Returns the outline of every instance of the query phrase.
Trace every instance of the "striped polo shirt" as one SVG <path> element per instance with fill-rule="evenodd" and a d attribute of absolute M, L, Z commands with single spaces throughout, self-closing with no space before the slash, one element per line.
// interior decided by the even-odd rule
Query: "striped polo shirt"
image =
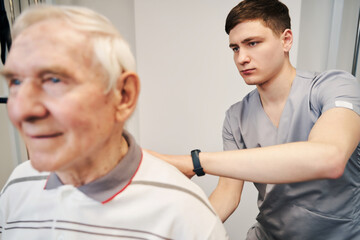
<path fill-rule="evenodd" d="M 0 239 L 5 240 L 34 239 L 38 240 L 61 239 L 84 239 L 88 240 L 97 239 L 152 239 L 156 240 L 167 239 L 182 239 L 186 240 L 197 239 L 229 239 L 220 220 L 209 203 L 208 199 L 201 189 L 172 166 L 142 151 L 131 135 L 125 132 L 124 136 L 129 144 L 129 151 L 116 167 L 105 176 L 85 185 L 78 187 L 63 184 L 55 173 L 40 173 L 34 169 L 28 161 L 18 166 L 11 175 L 0 196 Z"/>

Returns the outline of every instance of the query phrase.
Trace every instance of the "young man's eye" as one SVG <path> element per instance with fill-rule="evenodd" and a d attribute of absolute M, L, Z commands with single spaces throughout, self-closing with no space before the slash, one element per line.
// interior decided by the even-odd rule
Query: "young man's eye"
<path fill-rule="evenodd" d="M 239 50 L 239 48 L 237 47 L 233 47 L 232 50 L 234 52 L 238 52 Z"/>
<path fill-rule="evenodd" d="M 249 46 L 251 46 L 252 47 L 257 45 L 259 43 L 257 42 L 249 42 Z"/>

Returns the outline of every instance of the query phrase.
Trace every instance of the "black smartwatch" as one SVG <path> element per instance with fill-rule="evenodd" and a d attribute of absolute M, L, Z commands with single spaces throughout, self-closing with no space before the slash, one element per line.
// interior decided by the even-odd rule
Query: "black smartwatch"
<path fill-rule="evenodd" d="M 205 172 L 204 172 L 202 167 L 201 166 L 199 158 L 199 153 L 202 152 L 198 149 L 196 149 L 191 151 L 191 155 L 194 168 L 193 170 L 197 176 L 201 176 L 205 175 Z"/>

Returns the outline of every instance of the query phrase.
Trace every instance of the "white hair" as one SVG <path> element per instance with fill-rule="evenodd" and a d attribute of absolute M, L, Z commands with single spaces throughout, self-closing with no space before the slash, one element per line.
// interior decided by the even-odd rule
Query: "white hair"
<path fill-rule="evenodd" d="M 51 19 L 57 19 L 66 21 L 76 30 L 90 35 L 92 44 L 94 57 L 98 60 L 99 64 L 103 67 L 108 78 L 108 91 L 116 85 L 116 82 L 123 72 L 136 70 L 135 60 L 128 44 L 122 37 L 119 32 L 107 18 L 89 9 L 83 7 L 67 6 L 55 6 L 42 4 L 29 8 L 22 13 L 16 20 L 12 30 L 12 37 L 14 39 L 25 29 L 37 23 Z"/>

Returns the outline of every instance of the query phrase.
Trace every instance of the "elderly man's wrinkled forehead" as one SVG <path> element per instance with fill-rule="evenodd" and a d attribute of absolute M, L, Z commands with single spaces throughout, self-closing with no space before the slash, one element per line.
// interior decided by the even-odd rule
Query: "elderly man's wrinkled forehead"
<path fill-rule="evenodd" d="M 71 24 L 63 20 L 53 19 L 47 19 L 34 24 L 24 29 L 17 35 L 13 42 L 12 48 L 23 47 L 26 45 L 31 45 L 34 51 L 51 51 L 60 46 L 60 44 L 63 48 L 68 50 L 68 53 L 74 55 L 74 57 L 80 57 L 90 64 L 91 57 L 93 53 L 91 45 L 86 34 L 75 29 L 71 25 Z"/>

